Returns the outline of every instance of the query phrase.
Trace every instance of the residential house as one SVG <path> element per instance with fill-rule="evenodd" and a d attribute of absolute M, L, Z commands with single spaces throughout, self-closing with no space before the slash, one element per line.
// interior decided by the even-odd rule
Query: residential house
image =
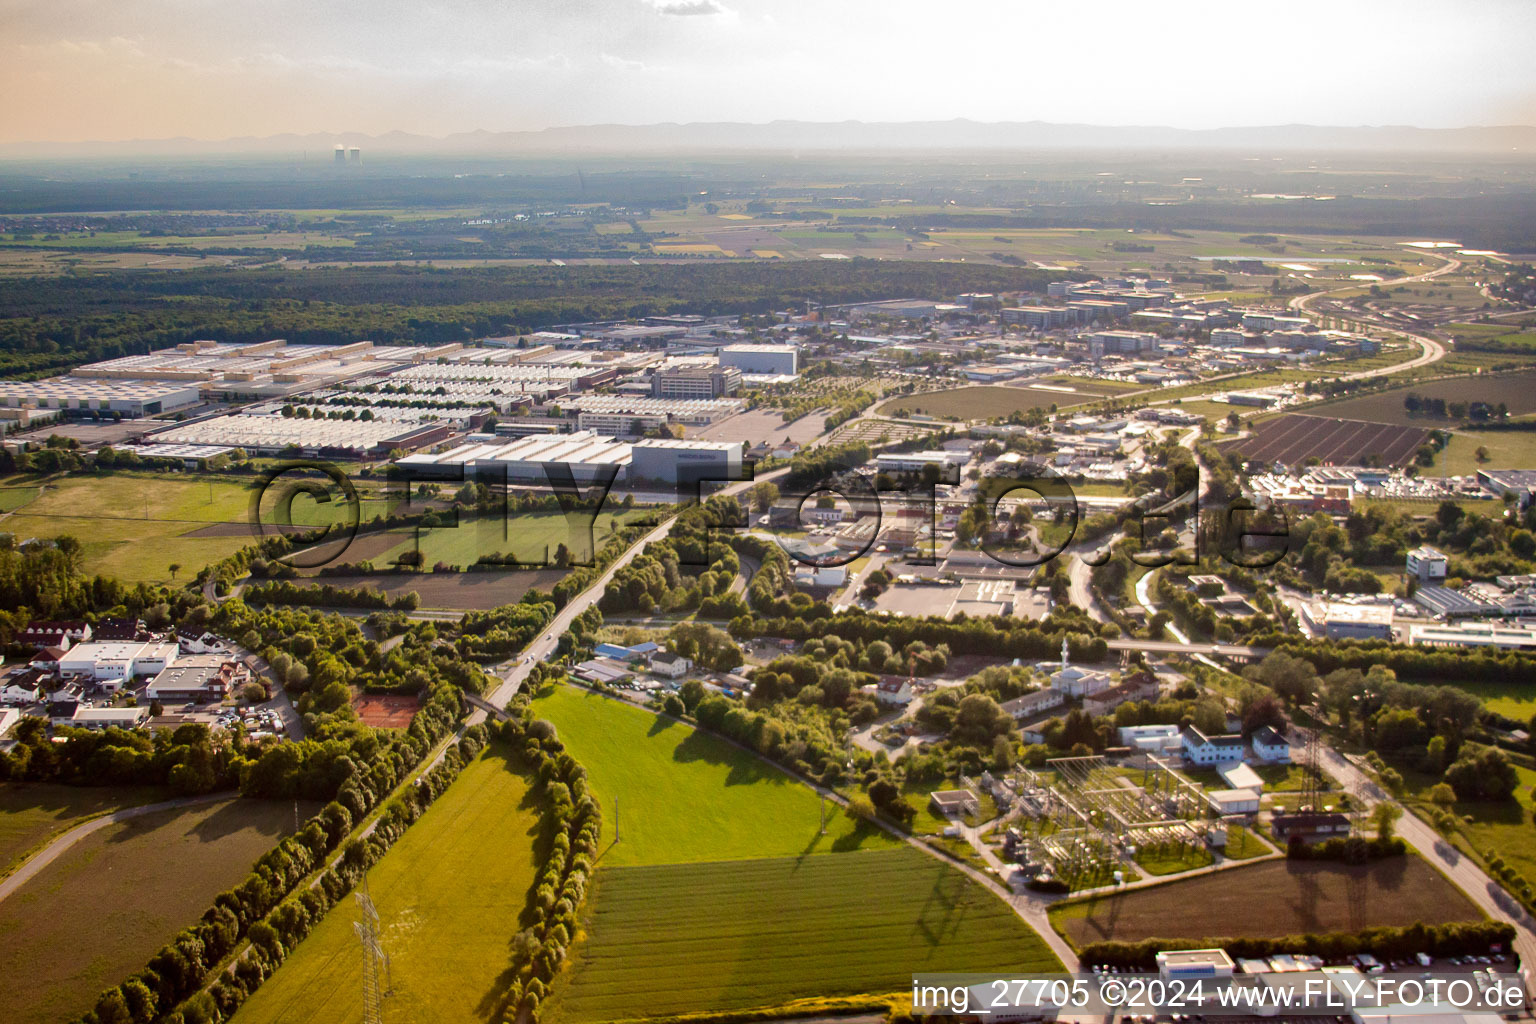
<path fill-rule="evenodd" d="M 902 677 L 887 677 L 878 682 L 875 689 L 875 696 L 880 703 L 904 706 L 910 703 L 914 697 L 909 679 Z"/>
<path fill-rule="evenodd" d="M 1188 762 L 1198 765 L 1213 765 L 1244 759 L 1244 742 L 1241 734 L 1229 734 L 1208 736 L 1191 724 L 1180 731 L 1184 757 Z"/>
<path fill-rule="evenodd" d="M 1289 763 L 1291 759 L 1290 745 L 1286 737 L 1270 726 L 1263 726 L 1252 735 L 1251 742 L 1254 755 L 1257 760 L 1267 763 Z"/>
<path fill-rule="evenodd" d="M 1088 714 L 1097 716 L 1112 713 L 1119 705 L 1130 702 L 1155 700 L 1159 692 L 1159 685 L 1156 677 L 1149 672 L 1141 671 L 1128 676 L 1118 685 L 1084 697 L 1083 710 Z"/>
<path fill-rule="evenodd" d="M 0 704 L 11 705 L 25 705 L 34 703 L 41 699 L 43 692 L 43 673 L 31 668 L 11 670 L 0 682 Z"/>
<path fill-rule="evenodd" d="M 99 621 L 94 628 L 93 638 L 98 641 L 113 641 L 118 642 L 145 641 L 151 638 L 141 619 L 124 617 L 108 617 Z"/>
<path fill-rule="evenodd" d="M 1060 691 L 1053 689 L 1042 689 L 1005 702 L 1000 706 L 1017 721 L 1028 719 L 1065 704 L 1066 696 Z"/>
<path fill-rule="evenodd" d="M 693 669 L 694 665 L 691 659 L 671 652 L 662 651 L 651 655 L 649 662 L 651 672 L 674 680 L 684 676 Z"/>
<path fill-rule="evenodd" d="M 89 623 L 82 620 L 49 621 L 45 620 L 34 620 L 16 634 L 16 642 L 39 648 L 46 647 L 61 647 L 66 649 L 75 644 L 92 638 L 92 628 Z"/>
<path fill-rule="evenodd" d="M 67 648 L 59 646 L 48 646 L 39 650 L 29 663 L 31 667 L 44 672 L 53 672 L 58 670 L 59 664 L 66 654 Z"/>
<path fill-rule="evenodd" d="M 75 713 L 80 707 L 80 701 L 73 699 L 49 701 L 47 715 L 51 725 L 55 728 L 70 726 L 73 721 Z"/>

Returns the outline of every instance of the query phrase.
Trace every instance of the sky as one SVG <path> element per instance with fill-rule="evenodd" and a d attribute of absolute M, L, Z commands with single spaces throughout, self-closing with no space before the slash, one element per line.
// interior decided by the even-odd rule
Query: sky
<path fill-rule="evenodd" d="M 1277 124 L 1462 126 L 1536 123 L 1536 63 L 1529 60 L 1536 5 L 1523 0 L 1301 0 L 1280 4 L 1102 0 L 554 0 L 0 0 L 0 142 L 234 137 L 319 132 L 446 134 L 606 123 L 926 120 L 1031 121 L 1196 128 Z"/>

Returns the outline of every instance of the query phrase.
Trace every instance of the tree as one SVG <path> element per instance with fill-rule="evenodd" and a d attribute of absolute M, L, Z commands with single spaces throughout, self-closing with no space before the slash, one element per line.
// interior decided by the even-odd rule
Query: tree
<path fill-rule="evenodd" d="M 1485 446 L 1479 446 L 1475 451 L 1475 458 L 1478 463 L 1485 463 L 1489 461 L 1490 455 L 1488 448 Z"/>
<path fill-rule="evenodd" d="M 182 567 L 183 566 L 179 563 L 172 562 L 168 567 L 173 582 Z"/>
<path fill-rule="evenodd" d="M 1377 835 L 1377 839 L 1383 841 L 1389 840 L 1394 836 L 1396 823 L 1403 813 L 1402 807 L 1394 803 L 1384 801 L 1375 805 L 1370 814 L 1370 821 Z"/>
<path fill-rule="evenodd" d="M 1444 782 L 1440 782 L 1431 787 L 1427 794 L 1429 800 L 1438 807 L 1448 808 L 1456 802 L 1456 792 L 1451 786 Z"/>
<path fill-rule="evenodd" d="M 777 485 L 771 481 L 761 481 L 753 485 L 748 491 L 749 502 L 752 509 L 758 512 L 767 512 L 780 497 L 781 492 Z"/>
<path fill-rule="evenodd" d="M 1473 744 L 1467 744 L 1458 760 L 1445 771 L 1445 780 L 1454 790 L 1459 799 L 1500 801 L 1509 799 L 1518 785 L 1518 775 L 1504 752 L 1494 747 L 1475 748 Z"/>

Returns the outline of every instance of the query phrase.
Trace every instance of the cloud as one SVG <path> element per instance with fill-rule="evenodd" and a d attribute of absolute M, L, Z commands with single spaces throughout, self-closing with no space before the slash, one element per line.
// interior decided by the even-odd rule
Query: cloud
<path fill-rule="evenodd" d="M 713 15 L 726 13 L 726 9 L 714 0 L 653 0 L 652 4 L 657 12 L 665 15 L 682 16 Z"/>

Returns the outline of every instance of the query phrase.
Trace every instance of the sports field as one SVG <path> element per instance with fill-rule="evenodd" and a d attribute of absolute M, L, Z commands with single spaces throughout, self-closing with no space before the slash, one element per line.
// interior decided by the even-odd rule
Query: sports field
<path fill-rule="evenodd" d="M 589 772 L 589 780 L 604 809 L 602 866 L 731 860 L 887 848 L 898 842 L 873 826 L 858 827 L 830 804 L 827 836 L 820 835 L 821 803 L 813 791 L 764 761 L 712 735 L 575 687 L 561 687 L 534 703 L 535 714 L 554 723 L 562 740 Z M 617 816 L 621 842 L 611 845 Z"/>
<path fill-rule="evenodd" d="M 1459 890 L 1419 857 L 1412 855 L 1353 866 L 1336 863 L 1275 860 L 1152 887 L 1066 904 L 1052 911 L 1052 923 L 1075 947 L 1101 940 L 1137 941 L 1148 938 L 1186 938 L 1198 940 L 1358 930 L 1369 926 L 1404 926 L 1419 921 L 1439 922 L 1483 919 L 1483 913 Z"/>
<path fill-rule="evenodd" d="M 1052 971 L 1062 967 L 1043 942 L 1005 903 L 938 859 L 907 848 L 820 857 L 795 857 L 696 864 L 609 867 L 600 873 L 587 922 L 588 939 L 569 974 L 561 980 L 545 1010 L 545 1020 L 586 1024 L 706 1010 L 721 1011 L 775 1005 L 797 999 L 899 991 L 910 985 L 913 971 Z"/>
<path fill-rule="evenodd" d="M 242 882 L 255 861 L 294 828 L 293 803 L 234 798 L 185 810 L 160 812 L 101 829 L 84 838 L 0 904 L 0 995 L 7 1020 L 17 1024 L 55 1024 L 89 1010 L 99 993 L 137 970 L 181 929 L 194 922 L 219 892 Z M 300 805 L 301 818 L 313 813 L 318 807 Z"/>
<path fill-rule="evenodd" d="M 368 874 L 368 889 L 380 915 L 383 946 L 390 957 L 394 993 L 385 1008 L 387 1021 L 468 1023 L 492 1020 L 504 987 L 500 976 L 510 962 L 510 940 L 526 923 L 522 919 L 532 891 L 536 856 L 543 853 L 539 809 L 525 775 L 514 769 L 502 750 L 493 747 L 474 761 Z M 336 906 L 233 1018 L 240 1024 L 356 1024 L 362 1020 L 361 953 L 352 925 L 361 918 L 357 903 L 350 897 Z"/>
<path fill-rule="evenodd" d="M 92 817 L 120 809 L 168 799 L 173 795 L 169 791 L 146 787 L 79 787 L 39 783 L 21 784 L 0 784 L 0 877 L 8 874 L 32 853 L 36 852 L 59 834 Z"/>

